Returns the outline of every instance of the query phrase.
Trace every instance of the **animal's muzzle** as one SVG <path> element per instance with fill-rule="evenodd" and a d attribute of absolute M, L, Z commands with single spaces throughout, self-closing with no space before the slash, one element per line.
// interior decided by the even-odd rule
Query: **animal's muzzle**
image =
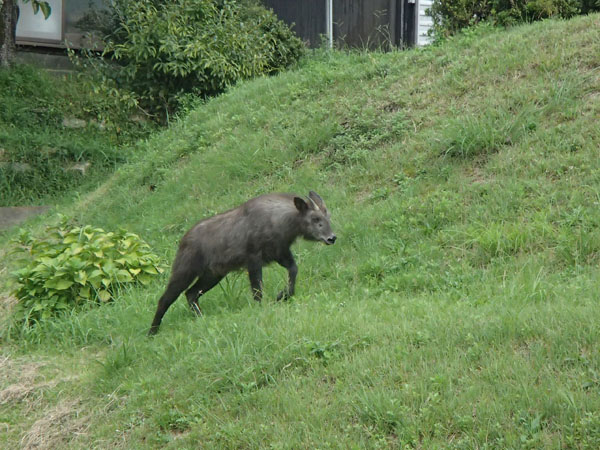
<path fill-rule="evenodd" d="M 329 245 L 334 244 L 337 238 L 336 235 L 333 235 L 326 239 L 326 244 Z"/>

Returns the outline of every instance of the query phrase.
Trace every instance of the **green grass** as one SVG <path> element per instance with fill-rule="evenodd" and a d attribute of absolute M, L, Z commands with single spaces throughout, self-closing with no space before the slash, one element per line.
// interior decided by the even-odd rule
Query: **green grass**
<path fill-rule="evenodd" d="M 110 229 L 122 226 L 142 236 L 169 265 L 181 236 L 195 221 L 267 191 L 318 191 L 328 204 L 338 239 L 334 247 L 299 241 L 294 247 L 300 269 L 297 296 L 283 304 L 273 300 L 286 281 L 285 270 L 274 266 L 265 270 L 265 301 L 254 305 L 245 274 L 233 274 L 201 300 L 205 317 L 196 320 L 182 299 L 172 305 L 155 339 L 145 337 L 167 274 L 147 288 L 129 289 L 113 304 L 50 321 L 12 336 L 2 334 L 3 370 L 0 375 L 0 446 L 18 448 L 46 432 L 46 444 L 69 448 L 105 447 L 134 448 L 600 448 L 600 373 L 598 288 L 600 249 L 600 127 L 600 15 L 565 21 L 548 21 L 504 31 L 480 31 L 433 48 L 394 53 L 317 53 L 295 70 L 279 76 L 247 82 L 198 107 L 170 129 L 143 142 L 144 149 L 97 190 L 62 210 L 83 222 Z M 18 396 L 20 383 L 34 388 Z"/>
<path fill-rule="evenodd" d="M 142 124 L 130 120 L 133 112 L 118 102 L 95 94 L 89 80 L 80 74 L 53 76 L 31 66 L 20 65 L 12 68 L 0 70 L 0 206 L 9 206 L 55 202 L 66 192 L 90 190 L 89 186 L 113 172 L 115 167 L 125 162 L 130 154 L 128 146 L 154 128 L 148 124 Z M 63 119 L 71 120 L 75 119 L 84 120 L 85 126 L 81 128 L 71 128 L 63 126 Z M 76 164 L 90 164 L 84 173 L 72 169 Z"/>

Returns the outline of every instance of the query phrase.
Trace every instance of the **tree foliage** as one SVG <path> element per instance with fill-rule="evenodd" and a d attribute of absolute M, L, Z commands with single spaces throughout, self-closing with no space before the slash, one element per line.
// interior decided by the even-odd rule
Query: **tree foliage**
<path fill-rule="evenodd" d="M 51 13 L 51 7 L 48 2 L 44 1 L 34 0 L 22 0 L 24 4 L 25 3 L 31 3 L 34 13 L 35 14 L 36 14 L 41 10 L 44 17 L 47 20 Z"/>
<path fill-rule="evenodd" d="M 116 82 L 119 87 L 124 87 L 137 93 L 141 105 L 155 112 L 168 113 L 176 109 L 178 98 L 181 94 L 192 92 L 202 96 L 210 96 L 221 92 L 237 81 L 263 74 L 271 74 L 286 68 L 300 57 L 304 49 L 303 43 L 270 11 L 258 6 L 229 0 L 175 0 L 168 2 L 140 0 L 115 0 L 108 22 L 102 27 L 105 45 L 103 56 L 118 64 L 109 66 L 105 76 Z"/>
<path fill-rule="evenodd" d="M 568 18 L 578 14 L 585 14 L 595 11 L 600 11 L 600 0 L 462 0 L 434 0 L 431 11 L 434 23 L 434 34 L 439 37 L 451 35 L 462 29 L 482 21 L 487 21 L 504 26 L 554 17 Z"/>

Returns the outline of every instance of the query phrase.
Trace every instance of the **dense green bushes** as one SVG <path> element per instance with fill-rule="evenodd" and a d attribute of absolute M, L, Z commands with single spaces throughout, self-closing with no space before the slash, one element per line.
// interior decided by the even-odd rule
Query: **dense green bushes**
<path fill-rule="evenodd" d="M 13 318 L 17 323 L 28 325 L 87 305 L 110 301 L 124 285 L 136 283 L 147 284 L 153 276 L 162 271 L 159 266 L 158 257 L 151 253 L 148 245 L 135 234 L 120 230 L 116 232 L 106 232 L 100 228 L 73 226 L 64 216 L 59 225 L 47 228 L 44 236 L 35 237 L 29 232 L 23 229 L 16 242 L 20 251 L 15 252 L 21 257 L 21 268 L 13 274 L 17 285 L 14 293 L 18 301 Z"/>
<path fill-rule="evenodd" d="M 273 13 L 257 5 L 227 0 L 177 0 L 170 2 L 131 0 L 116 0 L 110 18 L 112 25 L 106 27 L 104 56 L 118 63 L 110 66 L 106 76 L 138 94 L 141 105 L 153 112 L 168 113 L 176 109 L 180 94 L 192 92 L 202 96 L 210 96 L 221 92 L 234 82 L 262 74 L 274 73 L 294 63 L 302 54 L 304 46 L 283 22 L 279 21 Z"/>
<path fill-rule="evenodd" d="M 507 25 L 553 17 L 568 18 L 578 14 L 586 14 L 593 11 L 600 11 L 600 0 L 486 0 L 482 1 L 472 0 L 434 0 L 431 12 L 434 23 L 434 33 L 438 38 L 453 34 L 461 29 L 485 20 L 501 25 Z"/>

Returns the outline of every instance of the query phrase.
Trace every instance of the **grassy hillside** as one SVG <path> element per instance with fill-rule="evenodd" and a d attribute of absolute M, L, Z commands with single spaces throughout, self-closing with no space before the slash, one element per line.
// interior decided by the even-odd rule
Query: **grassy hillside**
<path fill-rule="evenodd" d="M 127 160 L 129 145 L 155 128 L 149 124 L 131 120 L 137 112 L 125 107 L 125 103 L 105 98 L 95 93 L 88 79 L 76 74 L 53 76 L 31 66 L 22 65 L 0 70 L 0 206 L 53 203 L 68 191 L 82 190 L 89 191 L 89 186 L 113 172 L 115 167 Z"/>
<path fill-rule="evenodd" d="M 29 446 L 149 448 L 600 448 L 600 375 L 598 285 L 600 250 L 600 126 L 600 15 L 567 21 L 549 21 L 501 32 L 482 29 L 437 48 L 396 53 L 325 53 L 306 61 L 297 71 L 249 82 L 193 110 L 183 121 L 143 144 L 148 150 L 67 211 L 81 222 L 112 229 L 121 225 L 143 236 L 169 265 L 181 236 L 195 221 L 267 191 L 319 192 L 329 206 L 338 241 L 333 247 L 298 241 L 294 248 L 299 265 L 298 294 L 291 302 L 278 303 L 273 299 L 285 283 L 286 271 L 274 266 L 265 270 L 265 299 L 261 306 L 253 303 L 245 274 L 233 274 L 201 300 L 205 317 L 196 320 L 181 299 L 168 312 L 156 339 L 145 337 L 167 274 L 146 289 L 129 290 L 117 303 L 50 322 L 16 338 L 3 334 L 0 379 L 0 447 Z"/>

